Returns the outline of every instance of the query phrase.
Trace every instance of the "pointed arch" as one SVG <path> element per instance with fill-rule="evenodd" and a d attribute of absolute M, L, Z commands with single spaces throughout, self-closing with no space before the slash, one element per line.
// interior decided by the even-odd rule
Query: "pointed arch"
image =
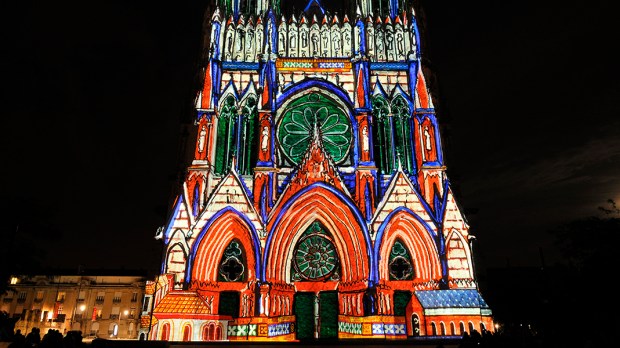
<path fill-rule="evenodd" d="M 260 273 L 260 246 L 257 233 L 251 221 L 243 214 L 231 207 L 226 207 L 213 216 L 198 235 L 191 251 L 186 278 L 187 284 L 191 280 L 216 282 L 218 278 L 218 271 L 221 259 L 227 246 L 235 239 L 239 241 L 246 257 L 247 275 L 246 281 L 253 281 Z"/>
<path fill-rule="evenodd" d="M 235 238 L 227 245 L 221 258 L 218 269 L 218 280 L 224 282 L 245 281 L 247 271 L 247 265 L 245 261 L 246 257 L 245 256 L 239 240 Z"/>
<path fill-rule="evenodd" d="M 277 98 L 277 108 L 280 109 L 285 107 L 287 103 L 299 97 L 299 93 L 310 92 L 322 92 L 330 96 L 333 100 L 341 105 L 343 109 L 351 113 L 353 103 L 349 96 L 348 92 L 332 83 L 323 79 L 311 78 L 307 78 L 288 88 Z"/>
<path fill-rule="evenodd" d="M 453 228 L 446 237 L 446 253 L 450 278 L 473 279 L 474 277 L 472 269 L 472 257 L 470 249 L 465 238 L 460 231 Z"/>
<path fill-rule="evenodd" d="M 400 238 L 396 238 L 393 243 L 390 251 L 388 263 L 388 272 L 390 280 L 410 280 L 415 278 L 414 267 L 414 261 L 404 242 Z"/>
<path fill-rule="evenodd" d="M 234 153 L 234 148 L 236 136 L 238 116 L 237 111 L 238 106 L 237 105 L 236 99 L 231 93 L 227 93 L 220 101 L 220 105 L 217 120 L 215 166 L 215 174 L 223 174 L 227 172 L 230 167 Z"/>
<path fill-rule="evenodd" d="M 410 253 L 414 262 L 415 282 L 425 282 L 441 278 L 441 266 L 436 245 L 433 239 L 432 230 L 421 218 L 408 209 L 403 207 L 399 207 L 389 214 L 385 221 L 379 227 L 375 241 L 375 259 L 379 261 L 377 266 L 379 279 L 389 279 L 389 257 L 392 246 L 397 239 L 401 240 Z"/>
<path fill-rule="evenodd" d="M 391 102 L 391 109 L 393 114 L 394 126 L 394 138 L 395 142 L 394 146 L 404 169 L 409 173 L 411 173 L 413 166 L 412 128 L 411 106 L 406 96 L 402 91 L 395 94 Z M 399 85 L 395 91 L 399 89 Z"/>
<path fill-rule="evenodd" d="M 291 281 L 316 281 L 339 280 L 340 270 L 340 261 L 334 246 L 332 234 L 318 221 L 314 221 L 301 235 L 294 247 L 294 255 L 293 266 L 291 270 Z"/>
<path fill-rule="evenodd" d="M 378 168 L 378 172 L 382 174 L 389 174 L 393 171 L 394 167 L 392 143 L 391 119 L 390 115 L 391 115 L 390 105 L 383 94 L 376 93 L 371 100 L 371 102 L 375 124 L 373 128 L 373 140 L 375 159 Z"/>
<path fill-rule="evenodd" d="M 274 209 L 274 217 L 266 228 L 272 231 L 267 240 L 263 257 L 263 279 L 270 281 L 285 282 L 290 282 L 290 272 L 293 250 L 302 234 L 314 221 L 318 221 L 331 233 L 341 264 L 342 275 L 340 280 L 345 282 L 362 281 L 369 278 L 372 274 L 370 255 L 371 246 L 367 228 L 363 218 L 353 202 L 341 192 L 324 183 L 316 183 L 295 194 L 285 203 Z"/>
<path fill-rule="evenodd" d="M 187 252 L 185 246 L 179 242 L 169 246 L 167 253 L 166 268 L 165 273 L 174 274 L 175 278 L 174 280 L 175 284 L 179 282 L 182 282 L 185 277 L 185 269 L 187 257 Z M 178 234 L 182 235 L 182 231 L 178 230 L 173 234 Z"/>
<path fill-rule="evenodd" d="M 258 136 L 257 132 L 258 110 L 258 98 L 253 83 L 251 81 L 246 93 L 243 97 L 240 103 L 240 120 L 241 124 L 237 152 L 238 152 L 237 161 L 239 174 L 244 175 L 251 175 L 253 168 L 256 164 L 257 160 L 257 153 L 255 150 L 257 146 Z"/>

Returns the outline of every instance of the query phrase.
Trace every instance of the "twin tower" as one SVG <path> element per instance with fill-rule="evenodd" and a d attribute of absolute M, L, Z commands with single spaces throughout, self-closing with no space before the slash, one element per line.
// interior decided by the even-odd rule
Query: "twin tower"
<path fill-rule="evenodd" d="M 196 97 L 194 157 L 170 214 L 167 225 L 157 236 L 165 246 L 160 275 L 147 285 L 147 298 L 141 331 L 150 340 L 193 341 L 294 341 L 312 339 L 397 339 L 460 336 L 465 332 L 493 330 L 491 311 L 478 291 L 473 266 L 468 225 L 454 197 L 445 170 L 437 117 L 421 65 L 420 34 L 414 11 L 401 0 L 362 0 L 354 4 L 313 0 L 296 10 L 284 0 L 221 0 L 214 9 L 208 25 L 202 87 Z"/>

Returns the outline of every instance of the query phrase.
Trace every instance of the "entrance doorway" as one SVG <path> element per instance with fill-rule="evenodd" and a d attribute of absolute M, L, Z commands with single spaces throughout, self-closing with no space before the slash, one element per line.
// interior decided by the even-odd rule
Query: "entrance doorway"
<path fill-rule="evenodd" d="M 308 292 L 302 292 L 295 294 L 293 308 L 295 316 L 297 329 L 297 339 L 302 340 L 309 340 L 317 338 L 324 339 L 334 339 L 338 337 L 338 312 L 339 308 L 338 299 L 338 293 L 334 291 L 319 292 L 318 298 L 314 293 Z"/>
<path fill-rule="evenodd" d="M 297 339 L 302 340 L 306 340 L 313 339 L 315 330 L 314 305 L 316 297 L 314 293 L 306 292 L 299 292 L 294 295 L 293 308 L 297 329 Z"/>
<path fill-rule="evenodd" d="M 320 334 L 319 335 L 321 339 L 334 339 L 338 337 L 338 312 L 339 308 L 338 299 L 338 293 L 335 291 L 329 291 L 327 292 L 321 292 L 319 295 Z"/>

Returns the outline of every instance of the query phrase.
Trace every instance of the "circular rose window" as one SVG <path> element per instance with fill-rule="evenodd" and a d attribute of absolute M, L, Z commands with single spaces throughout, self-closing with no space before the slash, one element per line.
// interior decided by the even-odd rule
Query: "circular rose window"
<path fill-rule="evenodd" d="M 282 152 L 286 158 L 295 164 L 298 163 L 308 148 L 316 124 L 320 129 L 323 146 L 331 156 L 335 163 L 341 162 L 347 157 L 351 145 L 352 133 L 349 119 L 341 107 L 333 101 L 320 93 L 310 93 L 299 98 L 290 103 L 283 112 L 278 125 L 277 136 Z"/>
<path fill-rule="evenodd" d="M 294 266 L 300 277 L 306 280 L 321 280 L 329 278 L 337 268 L 338 259 L 336 249 L 333 243 L 325 235 L 318 233 L 313 233 L 301 239 L 298 244 L 294 252 Z"/>

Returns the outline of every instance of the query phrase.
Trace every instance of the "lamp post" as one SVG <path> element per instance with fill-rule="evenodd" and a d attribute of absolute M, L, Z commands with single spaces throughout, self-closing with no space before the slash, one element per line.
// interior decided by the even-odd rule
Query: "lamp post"
<path fill-rule="evenodd" d="M 80 329 L 82 332 L 86 332 L 85 331 L 83 327 L 84 319 L 84 314 L 86 307 L 86 305 L 85 304 L 81 304 L 79 307 L 80 315 L 80 322 L 79 320 L 80 325 Z"/>
<path fill-rule="evenodd" d="M 122 314 L 125 314 L 126 318 L 129 312 L 128 310 L 123 310 L 125 311 L 119 311 L 118 325 L 117 327 L 116 338 L 118 339 L 120 335 L 120 331 L 121 323 Z"/>

